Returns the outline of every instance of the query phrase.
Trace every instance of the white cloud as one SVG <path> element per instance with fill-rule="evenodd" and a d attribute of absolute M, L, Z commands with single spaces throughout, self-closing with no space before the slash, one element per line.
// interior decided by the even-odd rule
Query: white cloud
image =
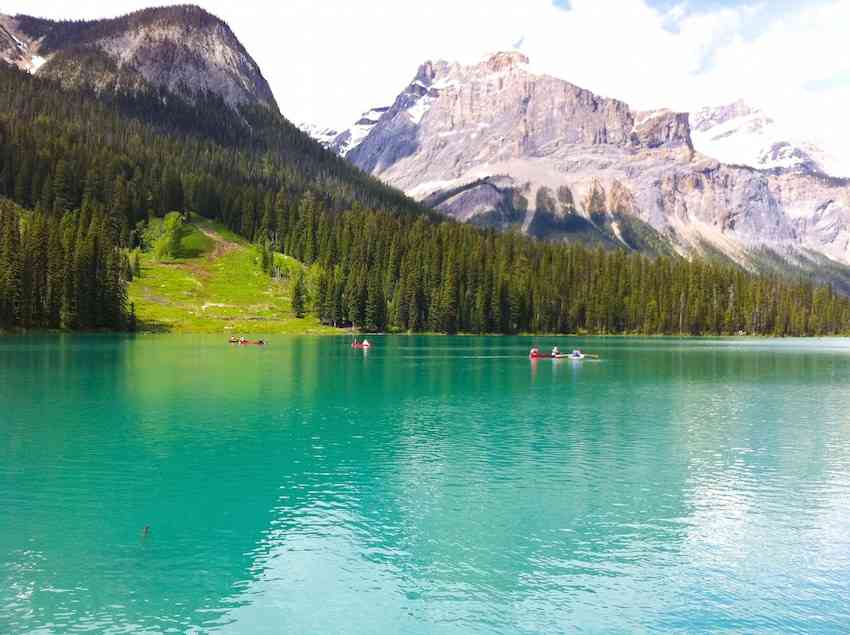
<path fill-rule="evenodd" d="M 803 136 L 814 137 L 850 157 L 850 119 L 844 115 L 850 105 L 850 48 L 846 43 L 846 25 L 850 23 L 850 2 L 835 0 L 800 6 L 778 17 L 769 3 L 743 3 L 737 7 L 698 11 L 686 0 L 663 12 L 650 7 L 645 0 L 570 0 L 570 11 L 557 8 L 548 0 L 432 0 L 423 3 L 406 0 L 289 0 L 279 3 L 209 0 L 202 5 L 228 22 L 263 69 L 285 114 L 293 120 L 336 126 L 348 125 L 365 109 L 390 102 L 425 59 L 474 60 L 520 41 L 536 67 L 607 96 L 618 97 L 641 109 L 667 106 L 682 110 L 729 102 L 742 97 L 770 113 Z M 41 0 L 37 10 L 51 17 L 95 17 L 103 12 L 103 2 L 78 2 L 71 6 L 61 0 Z M 30 0 L 6 0 L 3 12 L 34 12 Z M 116 0 L 109 4 L 112 15 L 146 5 L 135 0 Z"/>

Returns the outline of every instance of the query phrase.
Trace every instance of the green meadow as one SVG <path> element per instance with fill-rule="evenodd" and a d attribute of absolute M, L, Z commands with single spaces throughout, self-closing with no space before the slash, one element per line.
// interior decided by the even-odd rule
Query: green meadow
<path fill-rule="evenodd" d="M 206 221 L 193 220 L 183 226 L 177 253 L 165 258 L 157 258 L 153 250 L 140 254 L 140 271 L 129 286 L 129 301 L 134 304 L 139 332 L 216 333 L 237 335 L 252 334 L 332 334 L 341 331 L 320 324 L 318 318 L 309 314 L 301 319 L 295 317 L 291 305 L 291 274 L 304 267 L 298 261 L 279 254 L 275 254 L 275 261 L 287 275 L 277 280 L 262 270 L 260 251 L 219 224 Z"/>

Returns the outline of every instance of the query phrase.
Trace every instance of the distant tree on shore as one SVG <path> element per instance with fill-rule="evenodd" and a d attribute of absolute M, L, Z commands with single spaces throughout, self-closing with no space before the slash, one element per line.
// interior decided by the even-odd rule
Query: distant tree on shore
<path fill-rule="evenodd" d="M 292 288 L 292 306 L 293 312 L 297 318 L 303 318 L 306 313 L 306 294 L 303 273 L 299 273 L 295 279 Z"/>

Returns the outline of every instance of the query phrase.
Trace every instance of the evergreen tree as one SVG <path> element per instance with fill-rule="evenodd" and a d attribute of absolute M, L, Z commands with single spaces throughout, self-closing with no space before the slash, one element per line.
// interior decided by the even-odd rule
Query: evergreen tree
<path fill-rule="evenodd" d="M 371 332 L 379 332 L 385 330 L 386 324 L 386 303 L 381 284 L 378 277 L 377 272 L 370 277 L 370 279 L 368 287 L 364 328 Z"/>
<path fill-rule="evenodd" d="M 291 302 L 294 315 L 298 318 L 303 318 L 306 313 L 306 293 L 303 272 L 299 272 L 296 277 L 292 289 L 291 295 L 292 299 Z"/>

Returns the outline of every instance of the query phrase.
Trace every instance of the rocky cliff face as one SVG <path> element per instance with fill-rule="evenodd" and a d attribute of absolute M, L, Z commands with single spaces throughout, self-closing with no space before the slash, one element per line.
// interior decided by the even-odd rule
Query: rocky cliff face
<path fill-rule="evenodd" d="M 18 68 L 33 73 L 43 65 L 46 60 L 38 54 L 38 43 L 33 41 L 30 37 L 22 33 L 19 29 L 17 20 L 8 16 L 0 15 L 0 60 Z"/>
<path fill-rule="evenodd" d="M 211 92 L 219 95 L 230 105 L 257 103 L 278 110 L 271 91 L 258 66 L 224 22 L 194 5 L 148 9 L 115 19 L 78 22 L 59 22 L 24 16 L 0 16 L 0 58 L 21 68 L 54 78 L 69 86 L 88 85 L 100 90 L 136 90 L 151 86 L 164 88 L 171 92 L 189 97 L 201 92 Z"/>
<path fill-rule="evenodd" d="M 527 57 L 515 52 L 495 54 L 476 65 L 466 66 L 441 61 L 422 64 L 413 80 L 346 156 L 356 165 L 454 218 L 483 225 L 516 229 L 541 238 L 615 244 L 652 251 L 722 254 L 746 266 L 757 266 L 755 254 L 765 248 L 787 256 L 815 251 L 843 263 L 850 263 L 850 204 L 847 181 L 829 178 L 801 163 L 766 170 L 723 163 L 694 147 L 691 125 L 702 135 L 743 116 L 758 120 L 740 104 L 725 112 L 704 112 L 692 120 L 688 114 L 669 111 L 637 112 L 621 101 L 602 97 L 557 78 L 531 72 Z"/>

